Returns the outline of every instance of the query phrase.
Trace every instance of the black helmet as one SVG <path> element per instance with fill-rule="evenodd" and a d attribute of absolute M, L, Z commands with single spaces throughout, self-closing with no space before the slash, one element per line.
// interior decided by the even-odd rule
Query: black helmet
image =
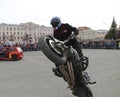
<path fill-rule="evenodd" d="M 58 24 L 62 23 L 61 22 L 60 18 L 58 17 L 53 17 L 50 22 L 50 23 L 54 28 L 58 26 Z"/>

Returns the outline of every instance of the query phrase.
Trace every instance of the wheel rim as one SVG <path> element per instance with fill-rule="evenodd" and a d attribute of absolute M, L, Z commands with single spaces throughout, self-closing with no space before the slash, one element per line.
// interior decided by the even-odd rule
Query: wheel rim
<path fill-rule="evenodd" d="M 55 43 L 54 40 L 52 40 L 48 38 L 46 38 L 45 42 L 46 40 L 46 42 L 54 53 L 55 53 L 59 56 L 61 56 L 59 57 L 63 56 L 63 53 L 55 47 Z"/>

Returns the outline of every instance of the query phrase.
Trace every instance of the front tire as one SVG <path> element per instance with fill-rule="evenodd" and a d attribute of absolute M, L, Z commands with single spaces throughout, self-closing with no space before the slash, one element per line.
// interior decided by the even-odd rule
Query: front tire
<path fill-rule="evenodd" d="M 63 55 L 58 52 L 60 51 L 57 51 L 57 48 L 56 50 L 54 44 L 55 46 L 55 42 L 51 37 L 47 36 L 41 36 L 38 42 L 38 46 L 42 51 L 50 60 L 56 64 L 65 64 L 66 60 L 64 56 L 61 56 Z"/>

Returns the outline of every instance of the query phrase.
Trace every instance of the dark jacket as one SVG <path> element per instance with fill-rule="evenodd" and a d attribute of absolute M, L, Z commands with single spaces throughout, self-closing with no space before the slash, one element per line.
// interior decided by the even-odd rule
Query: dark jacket
<path fill-rule="evenodd" d="M 78 33 L 78 30 L 74 27 L 73 27 L 70 25 L 66 23 L 67 24 L 61 24 L 59 28 L 58 29 L 54 29 L 54 33 L 53 36 L 57 39 L 61 41 L 63 41 L 67 39 L 72 33 L 72 32 L 77 33 Z"/>
<path fill-rule="evenodd" d="M 67 39 L 72 33 L 72 32 L 77 35 L 78 35 L 78 31 L 77 28 L 73 27 L 70 25 L 66 23 L 67 24 L 63 24 L 63 22 L 58 29 L 54 29 L 54 31 L 53 36 L 57 39 L 61 41 L 63 41 Z M 66 43 L 66 45 L 70 45 L 75 49 L 76 49 L 80 57 L 84 56 L 83 55 L 83 53 L 82 53 L 80 45 L 76 38 L 72 39 L 70 39 L 69 42 Z"/>

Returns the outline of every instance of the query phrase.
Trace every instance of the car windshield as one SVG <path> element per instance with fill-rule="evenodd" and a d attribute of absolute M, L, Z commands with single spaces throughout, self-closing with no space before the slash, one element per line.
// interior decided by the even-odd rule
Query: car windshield
<path fill-rule="evenodd" d="M 9 51 L 11 51 L 15 50 L 15 48 L 10 48 Z"/>
<path fill-rule="evenodd" d="M 9 47 L 11 48 L 6 48 L 5 51 L 12 51 L 16 49 L 14 48 Z"/>

